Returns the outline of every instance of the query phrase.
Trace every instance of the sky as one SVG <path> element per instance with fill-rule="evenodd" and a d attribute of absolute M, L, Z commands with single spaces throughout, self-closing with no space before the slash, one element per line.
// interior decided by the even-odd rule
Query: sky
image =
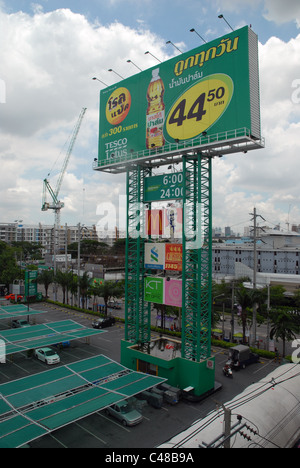
<path fill-rule="evenodd" d="M 133 63 L 143 70 L 158 64 L 153 55 L 163 61 L 179 54 L 178 50 L 166 41 L 171 40 L 183 53 L 203 44 L 200 34 L 208 42 L 231 31 L 227 21 L 234 30 L 249 24 L 257 34 L 259 41 L 260 87 L 262 135 L 265 139 L 265 148 L 240 154 L 231 155 L 213 160 L 213 226 L 231 226 L 233 231 L 243 233 L 244 226 L 250 226 L 254 206 L 270 228 L 280 224 L 283 231 L 293 224 L 300 225 L 300 192 L 299 188 L 300 160 L 300 0 L 126 0 L 41 0 L 35 3 L 25 0 L 0 0 L 0 223 L 20 221 L 24 224 L 37 224 L 50 225 L 54 223 L 54 211 L 41 212 L 43 181 L 46 177 L 54 188 L 63 163 L 73 130 L 82 108 L 87 108 L 64 178 L 59 197 L 65 205 L 61 212 L 61 224 L 75 225 L 80 222 L 86 225 L 97 225 L 103 218 L 104 209 L 111 213 L 110 228 L 118 223 L 117 212 L 121 213 L 119 227 L 123 229 L 125 174 L 113 175 L 92 170 L 93 161 L 98 155 L 99 113 L 99 92 L 104 87 L 120 80 L 108 69 L 112 69 L 125 78 L 139 72 Z M 193 27 L 198 34 L 189 32 Z M 225 19 L 218 19 L 221 13 Z"/>

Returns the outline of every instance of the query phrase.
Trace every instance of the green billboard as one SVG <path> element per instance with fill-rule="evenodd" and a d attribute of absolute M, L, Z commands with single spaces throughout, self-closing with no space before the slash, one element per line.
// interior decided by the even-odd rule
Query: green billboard
<path fill-rule="evenodd" d="M 258 42 L 256 34 L 247 26 L 187 52 L 102 90 L 100 94 L 100 112 L 98 170 L 109 165 L 148 157 L 159 152 L 161 156 L 174 153 L 179 149 L 186 150 L 198 147 L 208 141 L 230 140 L 240 132 L 258 140 L 261 138 L 260 131 L 259 80 L 258 67 Z"/>

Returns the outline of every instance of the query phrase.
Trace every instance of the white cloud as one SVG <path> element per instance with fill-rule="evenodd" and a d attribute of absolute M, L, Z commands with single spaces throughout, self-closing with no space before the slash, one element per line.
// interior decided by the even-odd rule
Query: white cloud
<path fill-rule="evenodd" d="M 49 180 L 55 185 L 55 174 L 61 169 L 64 154 L 58 159 L 60 152 L 73 129 L 82 106 L 88 108 L 70 161 L 61 192 L 65 207 L 62 211 L 62 223 L 76 224 L 80 221 L 86 224 L 97 224 L 97 207 L 105 201 L 119 205 L 119 195 L 125 193 L 125 175 L 115 176 L 92 171 L 92 160 L 97 156 L 99 83 L 91 79 L 94 75 L 110 85 L 116 78 L 106 70 L 112 68 L 125 77 L 135 72 L 134 68 L 125 61 L 129 58 L 144 69 L 155 64 L 155 60 L 143 53 L 148 49 L 156 56 L 165 59 L 165 42 L 149 31 L 133 30 L 117 22 L 105 27 L 98 23 L 91 23 L 82 15 L 63 9 L 45 13 L 38 7 L 33 16 L 22 13 L 8 14 L 0 11 L 1 77 L 6 83 L 6 104 L 0 104 L 0 160 L 2 177 L 0 188 L 0 222 L 23 218 L 25 223 L 34 222 L 53 223 L 54 213 L 41 213 L 43 180 L 59 159 Z M 285 223 L 290 204 L 290 221 L 300 223 L 300 200 L 298 176 L 300 169 L 299 154 L 300 106 L 292 97 L 292 83 L 299 78 L 300 35 L 286 43 L 274 37 L 260 47 L 260 64 L 262 131 L 266 139 L 266 149 L 215 160 L 213 166 L 213 221 L 215 225 L 246 225 L 255 204 L 262 215 L 274 222 Z M 279 2 L 266 2 L 269 17 L 274 21 L 279 13 Z M 231 0 L 226 3 L 220 1 L 218 5 L 237 8 L 241 2 Z"/>

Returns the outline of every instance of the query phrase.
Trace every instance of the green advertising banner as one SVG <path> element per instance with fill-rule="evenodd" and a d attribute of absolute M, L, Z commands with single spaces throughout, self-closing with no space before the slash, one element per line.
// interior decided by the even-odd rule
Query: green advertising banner
<path fill-rule="evenodd" d="M 246 128 L 251 137 L 260 139 L 260 121 L 258 63 L 258 42 L 256 34 L 247 26 L 178 56 L 102 90 L 100 96 L 99 153 L 98 166 L 110 165 L 116 161 L 123 161 L 141 158 L 159 149 L 161 153 L 169 152 L 172 144 L 184 144 L 185 148 L 193 148 L 200 136 L 224 134 L 224 139 L 231 137 L 224 133 Z"/>
<path fill-rule="evenodd" d="M 25 293 L 26 297 L 36 296 L 37 294 L 37 283 L 38 271 L 36 270 L 26 270 L 25 273 Z"/>

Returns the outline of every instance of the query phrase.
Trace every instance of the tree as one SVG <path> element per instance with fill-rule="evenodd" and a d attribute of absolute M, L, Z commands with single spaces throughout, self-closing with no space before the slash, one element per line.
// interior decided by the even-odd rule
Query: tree
<path fill-rule="evenodd" d="M 68 303 L 68 292 L 71 287 L 71 285 L 73 281 L 73 276 L 72 272 L 63 272 L 59 270 L 58 270 L 55 276 L 55 282 L 61 286 L 63 293 L 63 304 L 65 304 L 66 302 L 66 298 L 67 296 L 67 305 Z"/>
<path fill-rule="evenodd" d="M 84 272 L 83 276 L 79 278 L 80 297 L 79 298 L 78 297 L 79 305 L 80 308 L 80 298 L 81 296 L 82 298 L 82 308 L 86 308 L 83 306 L 87 306 L 87 299 L 89 291 L 90 285 L 90 279 L 87 272 Z"/>
<path fill-rule="evenodd" d="M 277 309 L 271 309 L 271 326 L 270 337 L 272 341 L 275 336 L 276 340 L 281 339 L 283 343 L 283 357 L 285 357 L 286 345 L 286 341 L 291 341 L 296 338 L 296 333 L 299 333 L 299 326 L 295 320 L 294 316 L 290 312 L 282 308 Z"/>
<path fill-rule="evenodd" d="M 107 315 L 108 302 L 113 298 L 117 298 L 122 296 L 124 293 L 124 287 L 122 283 L 120 282 L 108 281 L 104 281 L 104 283 L 102 284 L 98 284 L 92 287 L 91 290 L 94 295 L 95 296 L 102 297 L 104 301 L 105 305 L 105 315 Z"/>
<path fill-rule="evenodd" d="M 52 269 L 51 270 L 47 269 L 49 270 L 42 270 L 39 274 L 37 278 L 37 283 L 43 285 L 45 289 L 45 293 L 46 299 L 48 296 L 48 289 L 51 283 L 52 284 L 54 281 L 54 273 Z"/>

